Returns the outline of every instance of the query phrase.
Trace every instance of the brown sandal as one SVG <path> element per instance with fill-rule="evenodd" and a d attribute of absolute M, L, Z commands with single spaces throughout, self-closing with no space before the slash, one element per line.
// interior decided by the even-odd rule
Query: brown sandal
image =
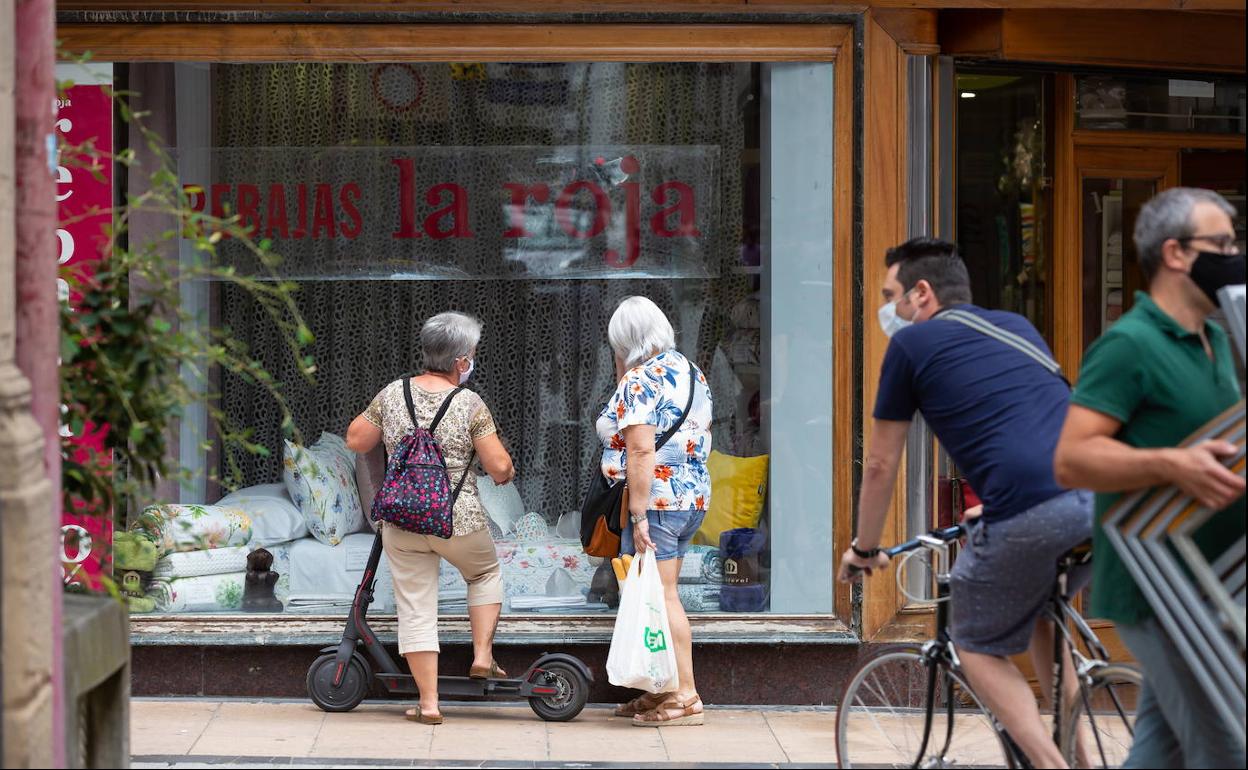
<path fill-rule="evenodd" d="M 666 697 L 667 693 L 646 693 L 623 704 L 618 705 L 613 712 L 614 716 L 623 717 L 631 717 L 654 709 Z"/>
<path fill-rule="evenodd" d="M 469 678 L 477 679 L 506 678 L 507 674 L 497 663 L 496 661 L 492 661 L 489 667 L 471 666 L 469 673 Z"/>
<path fill-rule="evenodd" d="M 433 716 L 426 715 L 417 708 L 405 710 L 405 719 L 427 725 L 441 725 L 444 721 L 443 716 L 439 713 Z"/>
<path fill-rule="evenodd" d="M 651 710 L 634 716 L 632 722 L 634 726 L 652 727 L 673 726 L 699 726 L 704 724 L 704 710 L 694 708 L 702 706 L 700 698 L 695 694 L 692 698 L 684 702 L 674 699 L 665 702 Z M 669 711 L 676 711 L 681 712 L 675 716 L 670 716 Z"/>

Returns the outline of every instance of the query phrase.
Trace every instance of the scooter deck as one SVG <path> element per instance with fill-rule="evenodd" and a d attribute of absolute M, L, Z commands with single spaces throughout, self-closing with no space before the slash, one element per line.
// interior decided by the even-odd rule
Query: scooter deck
<path fill-rule="evenodd" d="M 559 692 L 556 688 L 528 683 L 521 679 L 504 679 L 492 678 L 482 679 L 454 676 L 438 676 L 438 690 L 440 696 L 463 697 L 526 698 L 553 695 Z M 389 693 L 419 694 L 412 675 L 379 673 L 375 675 Z"/>

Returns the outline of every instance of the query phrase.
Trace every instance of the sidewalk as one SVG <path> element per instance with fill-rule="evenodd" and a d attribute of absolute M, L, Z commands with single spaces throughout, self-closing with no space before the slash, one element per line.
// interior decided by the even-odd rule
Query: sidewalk
<path fill-rule="evenodd" d="M 406 702 L 367 702 L 349 713 L 328 714 L 308 702 L 278 701 L 213 700 L 190 698 L 135 698 L 131 707 L 131 752 L 135 767 L 247 766 L 471 766 L 520 767 L 678 765 L 744 767 L 835 766 L 835 710 L 830 708 L 775 709 L 709 708 L 704 727 L 637 728 L 612 715 L 611 706 L 590 706 L 570 723 L 544 723 L 524 704 L 444 703 L 445 724 L 433 728 L 402 719 Z"/>

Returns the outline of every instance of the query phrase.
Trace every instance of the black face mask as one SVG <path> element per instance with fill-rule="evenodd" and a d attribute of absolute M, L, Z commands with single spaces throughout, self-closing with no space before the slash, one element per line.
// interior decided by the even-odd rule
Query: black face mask
<path fill-rule="evenodd" d="M 1245 283 L 1245 258 L 1243 254 L 1223 254 L 1218 252 L 1200 251 L 1191 269 L 1190 277 L 1216 307 L 1219 303 L 1217 293 L 1223 286 Z"/>

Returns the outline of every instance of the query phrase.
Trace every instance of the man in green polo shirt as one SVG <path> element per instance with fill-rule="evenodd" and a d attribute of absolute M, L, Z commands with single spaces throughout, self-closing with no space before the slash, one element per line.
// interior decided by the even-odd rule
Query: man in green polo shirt
<path fill-rule="evenodd" d="M 1087 351 L 1055 456 L 1055 474 L 1060 485 L 1095 490 L 1097 521 L 1124 493 L 1171 484 L 1218 512 L 1194 537 L 1210 560 L 1245 534 L 1245 480 L 1218 462 L 1235 451 L 1229 443 L 1212 441 L 1188 448 L 1177 448 L 1181 442 L 1241 398 L 1232 351 L 1224 331 L 1207 318 L 1216 306 L 1216 291 L 1224 285 L 1244 282 L 1244 258 L 1235 247 L 1234 208 L 1213 191 L 1174 187 L 1154 197 L 1141 210 L 1133 233 L 1139 262 L 1149 289 L 1136 295 L 1135 304 Z M 1120 635 L 1145 672 L 1145 682 L 1138 706 L 1134 743 L 1125 767 L 1244 767 L 1244 745 L 1230 736 L 1190 668 L 1200 662 L 1185 660 L 1154 617 L 1148 603 L 1098 525 L 1095 529 L 1091 615 L 1115 621 Z"/>

